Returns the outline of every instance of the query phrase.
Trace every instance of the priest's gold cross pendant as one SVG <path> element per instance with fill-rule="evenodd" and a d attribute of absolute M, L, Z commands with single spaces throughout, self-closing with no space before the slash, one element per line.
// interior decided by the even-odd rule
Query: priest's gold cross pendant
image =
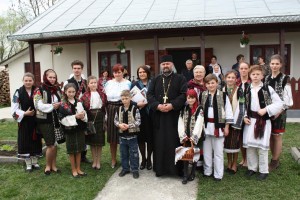
<path fill-rule="evenodd" d="M 162 98 L 164 99 L 164 103 L 168 103 L 167 102 L 168 97 L 166 95 Z"/>

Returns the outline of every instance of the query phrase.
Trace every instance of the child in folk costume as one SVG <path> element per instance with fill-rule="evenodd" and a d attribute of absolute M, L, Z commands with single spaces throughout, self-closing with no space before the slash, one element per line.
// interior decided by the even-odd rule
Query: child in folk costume
<path fill-rule="evenodd" d="M 238 87 L 242 89 L 244 97 L 245 97 L 245 92 L 251 83 L 251 81 L 249 77 L 249 73 L 250 67 L 249 63 L 243 62 L 242 61 L 239 65 L 239 68 L 240 78 L 237 79 L 237 83 Z M 243 135 L 244 121 L 243 123 L 240 136 L 240 147 L 242 158 L 241 163 L 240 161 L 239 166 L 243 167 L 247 167 L 247 161 L 246 152 L 246 148 L 243 147 Z"/>
<path fill-rule="evenodd" d="M 197 93 L 194 89 L 189 89 L 186 94 L 187 98 L 187 104 L 181 111 L 178 121 L 178 132 L 181 144 L 185 144 L 188 140 L 196 146 L 198 142 L 202 135 L 203 129 L 203 112 L 202 107 L 198 106 L 198 102 Z M 194 154 L 191 173 L 188 176 L 188 169 L 189 161 L 184 161 L 184 174 L 182 184 L 186 184 L 188 180 L 189 181 L 193 181 L 195 177 L 195 172 L 196 164 L 200 157 L 200 150 L 198 147 L 194 147 Z M 175 153 L 176 151 L 175 163 L 184 156 L 185 152 L 191 148 L 189 147 L 185 147 L 181 146 L 181 147 L 176 148 Z"/>
<path fill-rule="evenodd" d="M 105 114 L 106 96 L 97 86 L 97 78 L 94 76 L 89 76 L 87 81 L 88 89 L 83 95 L 80 99 L 88 115 L 88 119 L 93 122 L 96 130 L 95 134 L 86 135 L 86 144 L 91 146 L 91 150 L 93 163 L 92 164 L 92 168 L 96 170 L 100 170 L 101 166 L 101 160 L 102 148 L 105 144 L 105 132 L 104 128 Z"/>
<path fill-rule="evenodd" d="M 273 55 L 270 60 L 271 74 L 265 77 L 265 85 L 271 86 L 279 96 L 283 102 L 284 106 L 280 113 L 278 113 L 275 117 L 271 119 L 272 125 L 272 132 L 270 140 L 270 147 L 272 155 L 271 161 L 269 165 L 269 170 L 271 171 L 279 167 L 279 159 L 282 149 L 282 135 L 285 131 L 286 117 L 286 111 L 289 107 L 293 106 L 293 101 L 291 89 L 291 86 L 289 82 L 289 76 L 286 75 L 280 72 L 283 64 L 283 61 L 280 55 Z"/>
<path fill-rule="evenodd" d="M 25 171 L 29 172 L 33 169 L 40 169 L 38 162 L 38 157 L 42 152 L 42 146 L 41 135 L 36 133 L 35 110 L 33 100 L 33 94 L 35 89 L 34 82 L 34 75 L 28 72 L 23 75 L 23 86 L 16 90 L 13 96 L 13 99 L 11 105 L 11 110 L 13 118 L 18 121 L 18 157 L 25 158 L 26 167 Z"/>
<path fill-rule="evenodd" d="M 87 174 L 80 169 L 81 157 L 81 152 L 85 150 L 85 135 L 84 130 L 86 126 L 87 116 L 85 111 L 81 103 L 75 98 L 76 92 L 76 86 L 72 83 L 67 83 L 64 88 L 64 98 L 59 109 L 59 113 L 61 118 L 61 123 L 63 126 L 66 139 L 66 143 L 67 153 L 69 154 L 70 164 L 71 162 L 72 175 L 74 178 L 78 178 L 81 176 L 86 176 Z"/>
<path fill-rule="evenodd" d="M 278 114 L 282 110 L 283 106 L 282 100 L 280 98 L 277 93 L 273 90 L 271 86 L 264 86 L 262 82 L 263 76 L 263 67 L 256 65 L 250 67 L 250 77 L 252 81 L 251 84 L 246 92 L 246 108 L 244 121 L 245 125 L 243 133 L 244 135 L 243 142 L 243 146 L 247 149 L 247 153 L 248 171 L 246 172 L 246 176 L 251 177 L 259 170 L 258 180 L 263 180 L 267 178 L 269 172 L 268 169 L 268 154 L 271 131 L 271 122 L 270 117 Z"/>
<path fill-rule="evenodd" d="M 212 74 L 210 74 L 205 77 L 205 80 L 207 91 L 202 92 L 199 98 L 202 106 L 204 110 L 204 119 L 205 127 L 204 129 L 206 136 L 203 146 L 204 148 L 204 176 L 208 177 L 214 175 L 214 180 L 219 181 L 223 178 L 224 170 L 224 159 L 223 157 L 224 137 L 228 135 L 229 131 L 229 124 L 232 124 L 234 120 L 233 119 L 232 107 L 230 103 L 229 99 L 225 93 L 217 89 L 218 87 L 218 80 L 216 76 Z"/>
<path fill-rule="evenodd" d="M 240 149 L 240 134 L 242 126 L 244 114 L 244 103 L 245 99 L 244 97 L 242 88 L 238 87 L 236 84 L 237 76 L 236 71 L 232 70 L 226 73 L 225 78 L 226 82 L 226 86 L 223 88 L 223 92 L 225 92 L 229 98 L 230 102 L 232 106 L 232 110 L 234 118 L 234 123 L 230 125 L 229 129 L 229 133 L 225 138 L 224 146 L 224 150 L 227 154 L 228 163 L 227 166 L 227 170 L 225 170 L 231 174 L 235 174 L 237 171 L 237 165 L 238 153 Z"/>
<path fill-rule="evenodd" d="M 133 174 L 133 178 L 139 178 L 139 159 L 138 146 L 137 135 L 140 131 L 139 127 L 141 123 L 140 113 L 138 108 L 132 103 L 131 99 L 131 95 L 129 90 L 123 90 L 121 93 L 121 100 L 123 105 L 119 108 L 115 115 L 114 121 L 114 125 L 119 128 L 119 138 L 120 148 L 121 160 L 122 170 L 119 174 L 120 177 L 122 177 L 129 173 L 130 173 L 130 169 Z"/>

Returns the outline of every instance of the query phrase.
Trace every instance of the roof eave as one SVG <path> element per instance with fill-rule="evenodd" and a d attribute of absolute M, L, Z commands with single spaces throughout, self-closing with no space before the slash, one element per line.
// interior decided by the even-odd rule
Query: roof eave
<path fill-rule="evenodd" d="M 82 29 L 70 30 L 59 31 L 53 32 L 35 33 L 31 34 L 21 34 L 15 33 L 7 38 L 14 40 L 26 41 L 40 39 L 53 38 L 71 36 L 76 36 L 93 34 L 106 33 L 122 32 L 129 31 L 133 31 L 165 29 L 183 28 L 202 27 L 232 26 L 239 25 L 267 24 L 278 23 L 287 23 L 300 22 L 300 15 L 288 15 L 283 16 L 261 17 L 245 18 L 241 18 L 219 19 L 205 20 L 187 21 L 167 22 L 163 22 L 143 24 L 134 24 L 115 26 L 102 27 Z"/>

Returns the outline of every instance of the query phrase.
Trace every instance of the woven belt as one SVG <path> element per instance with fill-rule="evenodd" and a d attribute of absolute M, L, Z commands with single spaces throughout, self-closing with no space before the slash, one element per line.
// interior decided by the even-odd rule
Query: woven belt
<path fill-rule="evenodd" d="M 212 123 L 214 123 L 214 121 L 215 123 L 214 118 L 209 118 L 208 117 L 207 122 Z"/>

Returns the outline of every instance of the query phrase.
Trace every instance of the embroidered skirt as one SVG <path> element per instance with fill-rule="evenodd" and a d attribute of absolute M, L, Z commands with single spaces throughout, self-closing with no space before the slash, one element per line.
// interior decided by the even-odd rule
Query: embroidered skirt
<path fill-rule="evenodd" d="M 66 146 L 67 152 L 68 154 L 72 154 L 79 153 L 85 150 L 85 135 L 83 130 L 76 128 L 75 128 L 71 130 L 65 130 Z"/>
<path fill-rule="evenodd" d="M 88 119 L 91 121 L 95 120 L 94 125 L 96 130 L 96 134 L 90 135 L 86 135 L 86 143 L 87 145 L 98 146 L 104 146 L 105 144 L 105 140 L 104 121 L 105 113 L 102 109 L 93 109 L 89 111 L 89 114 Z M 96 112 L 97 112 L 97 116 L 96 116 Z M 96 119 L 95 119 L 95 115 L 96 117 Z M 98 110 L 98 112 L 96 111 Z"/>
<path fill-rule="evenodd" d="M 118 110 L 121 105 L 122 105 L 121 102 L 108 102 L 107 113 L 107 142 L 110 143 L 119 143 L 118 129 L 114 124 L 114 120 L 115 114 Z"/>
<path fill-rule="evenodd" d="M 235 129 L 231 127 L 229 129 L 229 134 L 225 137 L 224 146 L 224 151 L 227 153 L 236 153 L 240 151 L 240 138 L 241 130 Z"/>
<path fill-rule="evenodd" d="M 283 134 L 285 131 L 286 122 L 287 114 L 286 116 L 286 111 L 283 111 L 275 120 L 271 120 L 272 126 L 272 134 Z"/>

